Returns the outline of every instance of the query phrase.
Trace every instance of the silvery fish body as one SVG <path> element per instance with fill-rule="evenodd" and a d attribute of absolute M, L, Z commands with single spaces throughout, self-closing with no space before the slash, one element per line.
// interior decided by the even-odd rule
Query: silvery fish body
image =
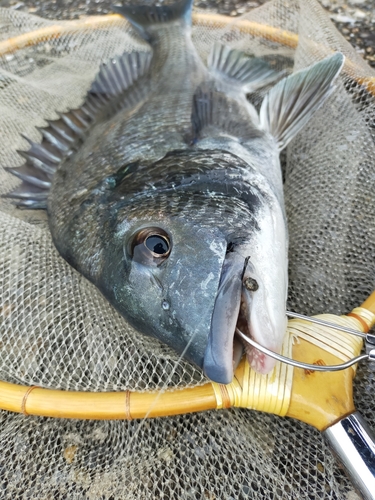
<path fill-rule="evenodd" d="M 191 3 L 185 0 L 169 7 L 123 7 L 118 9 L 149 44 L 151 50 L 119 56 L 102 67 L 81 108 L 61 115 L 61 119 L 42 129 L 43 141 L 23 153 L 27 163 L 11 172 L 22 179 L 22 185 L 8 196 L 18 199 L 19 205 L 31 208 L 47 208 L 51 233 L 55 244 L 62 257 L 94 284 L 118 311 L 140 332 L 156 337 L 202 368 L 208 377 L 220 383 L 229 383 L 243 350 L 241 342 L 234 336 L 237 325 L 262 345 L 279 352 L 286 329 L 285 308 L 287 289 L 287 232 L 279 152 L 291 140 L 333 89 L 332 82 L 342 68 L 343 56 L 338 53 L 309 68 L 279 81 L 264 98 L 259 116 L 246 99 L 246 94 L 281 78 L 267 63 L 222 45 L 214 45 L 207 64 L 197 53 L 191 39 Z M 275 361 L 256 350 L 247 350 L 248 359 L 257 371 L 267 373 L 273 368 Z"/>

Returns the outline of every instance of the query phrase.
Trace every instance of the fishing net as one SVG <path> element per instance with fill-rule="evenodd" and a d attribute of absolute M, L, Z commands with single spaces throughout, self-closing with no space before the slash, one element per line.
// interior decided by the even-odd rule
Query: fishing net
<path fill-rule="evenodd" d="M 340 470 L 318 431 L 300 422 L 250 410 L 233 409 L 143 421 L 93 421 L 52 419 L 5 412 L 0 413 L 0 497 L 6 499 L 136 499 L 161 498 L 212 499 L 356 499 L 352 484 Z M 375 74 L 335 29 L 316 0 L 275 0 L 225 24 L 219 17 L 195 19 L 192 38 L 204 61 L 215 40 L 267 59 L 276 67 L 287 72 L 306 66 L 338 50 L 348 58 L 335 92 L 290 145 L 285 156 L 285 193 L 290 235 L 290 279 L 289 308 L 307 314 L 347 312 L 367 298 L 375 284 L 375 187 L 374 160 Z M 51 241 L 44 212 L 15 209 L 7 199 L 0 200 L 1 249 L 0 260 L 0 380 L 26 385 L 78 391 L 156 391 L 162 387 L 193 387 L 206 382 L 200 371 L 180 360 L 168 348 L 134 331 L 91 285 L 60 258 Z M 45 119 L 57 119 L 57 113 L 79 106 L 102 61 L 123 52 L 148 49 L 125 21 L 115 17 L 109 22 L 52 22 L 8 9 L 0 9 L 0 167 L 15 167 L 23 162 L 16 150 L 28 148 L 20 133 L 36 141 L 41 137 L 36 127 L 45 125 Z M 369 367 L 360 366 L 355 382 L 355 403 L 371 425 L 375 428 L 375 376 Z M 18 180 L 1 168 L 0 191 L 6 193 L 17 185 Z M 11 49 L 9 39 L 25 34 L 23 41 Z M 257 106 L 261 101 L 262 93 L 249 96 Z M 28 35 L 41 29 L 39 38 Z"/>

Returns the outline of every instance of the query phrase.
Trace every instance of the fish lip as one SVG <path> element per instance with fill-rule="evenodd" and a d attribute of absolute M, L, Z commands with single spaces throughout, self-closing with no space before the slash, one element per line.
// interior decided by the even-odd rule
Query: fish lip
<path fill-rule="evenodd" d="M 240 312 L 243 274 L 245 259 L 236 252 L 229 252 L 225 259 L 223 265 L 211 321 L 211 326 L 204 356 L 203 366 L 203 370 L 206 376 L 216 383 L 224 384 L 228 384 L 232 381 L 234 374 L 235 364 L 238 365 L 242 355 L 242 350 L 239 356 L 239 342 L 235 340 L 235 332 Z"/>
<path fill-rule="evenodd" d="M 260 297 L 255 295 L 247 290 L 244 285 L 242 299 L 243 297 L 244 315 L 244 324 L 239 324 L 239 329 L 244 334 L 259 344 L 278 354 L 281 352 L 283 338 L 276 334 L 279 330 L 286 331 L 286 321 L 285 306 L 277 318 L 273 318 L 270 310 L 263 299 L 262 306 L 263 315 L 259 315 L 259 303 L 256 309 L 256 302 Z M 248 363 L 255 372 L 264 375 L 270 374 L 277 362 L 274 358 L 264 353 L 253 346 L 250 346 L 246 341 L 241 338 L 243 343 Z M 272 335 L 262 337 L 262 333 L 269 331 Z M 261 279 L 257 276 L 257 280 L 261 283 Z M 263 284 L 260 288 L 264 289 Z M 281 341 L 277 342 L 279 337 Z"/>

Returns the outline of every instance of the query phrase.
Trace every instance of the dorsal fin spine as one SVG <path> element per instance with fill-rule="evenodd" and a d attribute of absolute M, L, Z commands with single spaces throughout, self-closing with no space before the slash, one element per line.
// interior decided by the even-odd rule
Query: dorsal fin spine
<path fill-rule="evenodd" d="M 71 146 L 63 139 L 62 140 L 60 135 L 54 131 L 47 128 L 37 127 L 37 129 L 41 132 L 43 137 L 49 142 L 56 147 L 63 153 L 65 153 L 69 150 Z"/>
<path fill-rule="evenodd" d="M 39 170 L 47 175 L 51 178 L 52 178 L 56 170 L 56 167 L 47 163 L 46 162 L 34 157 L 26 152 L 18 150 L 17 153 L 21 155 L 26 161 L 28 164 L 37 170 Z"/>
<path fill-rule="evenodd" d="M 5 167 L 5 171 L 6 170 L 14 175 L 19 178 L 30 184 L 40 188 L 47 189 L 50 187 L 51 183 L 48 181 L 43 180 L 37 177 L 21 173 L 15 169 Z"/>
<path fill-rule="evenodd" d="M 58 127 L 55 122 L 51 120 L 48 120 L 47 122 L 49 126 L 52 130 L 54 134 L 58 136 L 67 143 L 71 144 L 75 142 L 75 138 L 71 130 L 67 127 L 63 127 L 64 123 L 60 120 L 56 120 L 59 125 Z"/>
<path fill-rule="evenodd" d="M 77 109 L 72 111 L 73 116 L 77 118 L 77 120 L 81 123 L 84 128 L 88 128 L 91 124 L 91 119 L 87 120 L 84 115 L 82 108 Z"/>
<path fill-rule="evenodd" d="M 48 191 L 50 183 L 46 181 L 45 176 L 51 181 L 61 161 L 73 152 L 102 111 L 115 113 L 118 109 L 122 109 L 124 96 L 129 87 L 134 86 L 131 94 L 126 101 L 126 105 L 132 105 L 137 104 L 138 88 L 134 83 L 147 72 L 150 65 L 151 57 L 151 52 L 143 52 L 139 53 L 126 53 L 111 60 L 108 65 L 102 65 L 99 74 L 93 83 L 81 108 L 71 110 L 65 113 L 59 113 L 59 119 L 52 121 L 47 121 L 48 127 L 38 128 L 43 136 L 42 142 L 38 144 L 23 136 L 30 145 L 29 151 L 17 151 L 27 161 L 20 167 L 12 168 L 7 170 L 22 180 L 22 184 L 4 197 L 16 199 L 18 205 L 29 208 L 46 208 L 47 204 Z"/>

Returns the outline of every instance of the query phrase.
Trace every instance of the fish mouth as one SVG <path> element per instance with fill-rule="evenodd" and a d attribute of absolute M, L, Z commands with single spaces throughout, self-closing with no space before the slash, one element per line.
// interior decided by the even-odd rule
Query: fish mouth
<path fill-rule="evenodd" d="M 203 370 L 206 376 L 213 381 L 222 384 L 227 384 L 231 383 L 236 369 L 245 351 L 249 363 L 256 372 L 263 374 L 269 373 L 276 363 L 274 359 L 246 343 L 242 339 L 236 332 L 237 329 L 246 336 L 258 341 L 262 338 L 263 330 L 272 331 L 272 325 L 269 320 L 269 313 L 260 317 L 258 313 L 254 312 L 254 294 L 258 288 L 258 281 L 254 278 L 255 272 L 250 262 L 236 252 L 228 252 L 224 261 L 211 321 L 211 326 L 203 362 Z M 275 352 L 279 352 L 279 346 L 271 341 L 266 341 L 264 337 L 261 344 Z M 262 307 L 266 310 L 266 304 L 262 301 Z"/>
<path fill-rule="evenodd" d="M 240 361 L 244 351 L 242 340 L 235 333 L 237 327 L 248 333 L 246 317 L 247 309 L 246 305 L 247 299 L 244 289 L 243 281 L 247 260 L 234 251 L 226 254 L 223 266 L 219 285 L 211 321 L 211 326 L 203 363 L 203 370 L 206 376 L 215 382 L 222 384 L 229 384 L 233 378 L 234 372 Z"/>

